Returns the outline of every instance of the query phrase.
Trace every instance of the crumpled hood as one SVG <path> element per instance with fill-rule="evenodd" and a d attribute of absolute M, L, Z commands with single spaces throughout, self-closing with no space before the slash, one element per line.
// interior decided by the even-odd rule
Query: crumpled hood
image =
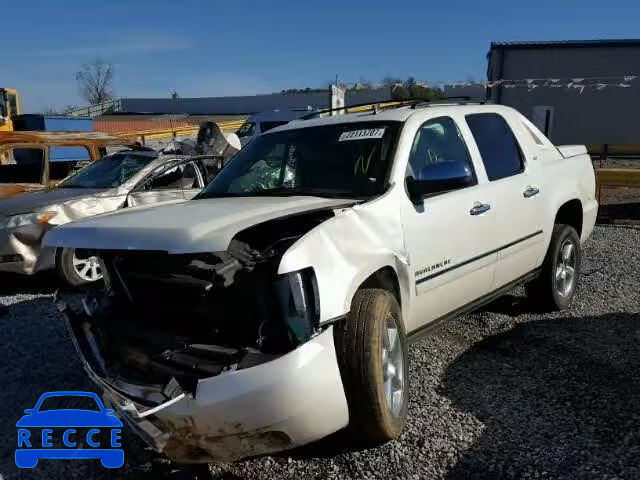
<path fill-rule="evenodd" d="M 289 197 L 237 197 L 193 200 L 169 205 L 128 209 L 75 222 L 55 228 L 46 235 L 43 243 L 47 246 L 98 249 L 137 250 L 158 250 L 173 253 L 190 253 L 224 251 L 235 234 L 249 227 L 272 219 L 316 209 L 352 205 L 353 200 L 323 198 L 303 196 Z"/>
<path fill-rule="evenodd" d="M 96 195 L 106 191 L 108 189 L 63 188 L 24 193 L 8 198 L 0 199 L 0 216 L 8 216 L 26 213 L 31 213 L 43 208 L 71 200 L 75 200 Z"/>

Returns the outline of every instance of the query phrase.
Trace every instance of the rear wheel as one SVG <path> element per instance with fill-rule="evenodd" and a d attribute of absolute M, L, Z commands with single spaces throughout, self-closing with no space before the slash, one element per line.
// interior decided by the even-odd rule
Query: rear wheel
<path fill-rule="evenodd" d="M 102 274 L 100 265 L 97 257 L 87 250 L 81 249 L 65 248 L 58 252 L 57 261 L 57 270 L 60 277 L 71 287 L 77 287 L 93 283 L 102 279 Z"/>
<path fill-rule="evenodd" d="M 336 344 L 341 372 L 349 409 L 350 420 L 348 430 L 355 443 L 366 445 L 377 445 L 397 437 L 401 433 L 406 421 L 408 397 L 408 369 L 407 342 L 399 305 L 392 294 L 382 289 L 364 289 L 357 292 L 353 300 L 351 310 L 342 329 L 336 329 Z"/>
<path fill-rule="evenodd" d="M 581 257 L 581 243 L 577 232 L 572 226 L 561 224 L 555 224 L 553 232 L 551 242 L 544 261 L 540 275 L 537 279 L 527 285 L 527 296 L 538 306 L 545 310 L 563 310 L 569 307 L 575 294 L 580 275 Z"/>

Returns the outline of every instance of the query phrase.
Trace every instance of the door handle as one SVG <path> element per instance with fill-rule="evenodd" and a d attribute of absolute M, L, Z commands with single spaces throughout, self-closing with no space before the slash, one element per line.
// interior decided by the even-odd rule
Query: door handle
<path fill-rule="evenodd" d="M 524 190 L 523 195 L 525 198 L 529 198 L 534 196 L 538 194 L 540 190 L 539 189 L 538 187 L 533 186 L 529 186 Z"/>
<path fill-rule="evenodd" d="M 470 215 L 479 215 L 488 211 L 492 207 L 488 204 L 478 203 L 476 202 L 472 208 L 470 210 Z"/>

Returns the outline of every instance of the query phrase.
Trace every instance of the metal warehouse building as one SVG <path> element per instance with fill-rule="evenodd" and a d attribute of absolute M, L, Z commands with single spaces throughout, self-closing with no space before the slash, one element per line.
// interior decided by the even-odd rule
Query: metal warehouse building
<path fill-rule="evenodd" d="M 498 103 L 514 107 L 529 118 L 557 144 L 589 144 L 592 151 L 599 151 L 603 145 L 640 153 L 640 39 L 627 40 L 550 41 L 542 42 L 506 42 L 492 43 L 488 56 L 488 79 L 490 84 L 502 80 L 512 80 L 517 82 L 499 83 L 488 90 L 488 98 Z"/>
<path fill-rule="evenodd" d="M 244 116 L 256 113 L 277 110 L 310 109 L 324 109 L 329 107 L 330 97 L 328 92 L 279 93 L 245 96 L 187 98 L 122 98 L 101 104 L 77 109 L 68 113 L 72 115 L 80 115 L 94 117 L 98 115 L 127 113 L 132 114 L 146 114 L 151 115 L 168 114 L 218 116 L 228 116 L 233 117 Z M 373 89 L 347 90 L 345 98 L 347 106 L 365 103 L 371 103 L 387 100 L 391 97 L 390 87 L 382 87 Z"/>

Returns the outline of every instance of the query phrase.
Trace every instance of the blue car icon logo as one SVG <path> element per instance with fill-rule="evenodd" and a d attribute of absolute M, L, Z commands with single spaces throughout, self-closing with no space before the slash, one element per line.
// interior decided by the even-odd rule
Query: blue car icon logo
<path fill-rule="evenodd" d="M 18 432 L 18 447 L 15 452 L 15 464 L 21 468 L 34 468 L 40 459 L 100 459 L 103 466 L 109 468 L 120 468 L 124 462 L 124 453 L 120 445 L 122 423 L 114 414 L 114 410 L 105 408 L 98 396 L 93 392 L 71 391 L 48 392 L 41 396 L 34 408 L 25 410 L 25 415 L 17 422 Z M 45 400 L 50 404 L 52 400 L 60 400 L 54 397 L 89 397 L 89 401 L 95 401 L 95 409 L 45 409 L 41 406 Z M 76 448 L 79 443 L 86 443 L 89 448 Z M 54 442 L 59 444 L 54 449 Z"/>

